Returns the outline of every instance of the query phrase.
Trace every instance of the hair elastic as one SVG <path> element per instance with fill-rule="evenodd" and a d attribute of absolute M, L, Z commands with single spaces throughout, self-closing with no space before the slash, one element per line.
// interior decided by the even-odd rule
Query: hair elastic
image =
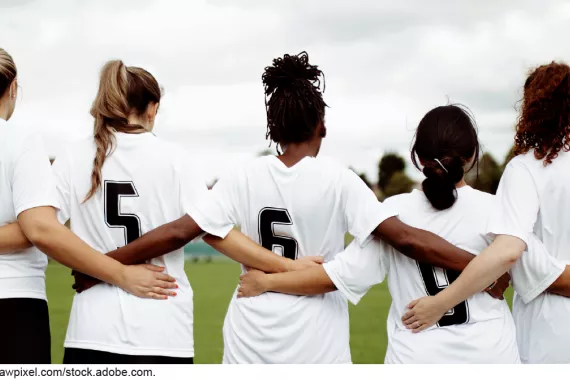
<path fill-rule="evenodd" d="M 447 174 L 449 174 L 448 170 L 445 167 L 440 161 L 439 159 L 435 158 L 434 160 L 436 161 Z"/>

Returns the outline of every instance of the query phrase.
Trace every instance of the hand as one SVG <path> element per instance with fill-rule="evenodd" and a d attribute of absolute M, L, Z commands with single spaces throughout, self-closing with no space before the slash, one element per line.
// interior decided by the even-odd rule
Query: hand
<path fill-rule="evenodd" d="M 248 269 L 247 273 L 240 276 L 240 279 L 237 297 L 239 298 L 246 297 L 254 297 L 266 292 L 266 288 L 264 282 L 264 280 L 268 275 L 261 271 L 254 269 Z"/>
<path fill-rule="evenodd" d="M 414 334 L 434 325 L 441 319 L 448 309 L 444 308 L 438 301 L 436 297 L 428 296 L 412 301 L 408 306 L 408 311 L 402 316 L 402 321 L 407 328 L 413 330 Z"/>
<path fill-rule="evenodd" d="M 166 299 L 170 296 L 176 296 L 175 292 L 168 289 L 173 289 L 178 288 L 174 278 L 166 274 L 162 273 L 165 268 L 149 264 L 143 264 L 139 265 L 125 266 L 122 278 L 118 286 L 129 293 L 142 298 Z"/>
<path fill-rule="evenodd" d="M 302 257 L 296 260 L 292 260 L 291 264 L 288 271 L 296 271 L 314 267 L 322 265 L 324 262 L 324 258 L 321 256 L 305 256 L 307 257 Z"/>
<path fill-rule="evenodd" d="M 504 299 L 503 295 L 506 290 L 510 284 L 511 277 L 508 272 L 502 276 L 494 283 L 486 289 L 486 292 L 494 298 L 502 300 Z"/>
<path fill-rule="evenodd" d="M 72 274 L 74 277 L 75 281 L 72 287 L 77 293 L 80 293 L 91 288 L 92 287 L 102 282 L 102 281 L 74 270 L 73 269 Z"/>

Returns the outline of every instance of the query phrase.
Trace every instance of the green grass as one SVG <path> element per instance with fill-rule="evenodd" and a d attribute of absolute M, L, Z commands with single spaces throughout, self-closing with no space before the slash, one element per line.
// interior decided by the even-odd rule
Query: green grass
<path fill-rule="evenodd" d="M 186 270 L 194 291 L 194 324 L 196 363 L 221 363 L 223 348 L 222 337 L 222 325 L 229 302 L 238 280 L 240 266 L 228 260 L 215 260 L 210 263 L 187 263 Z M 386 328 L 386 320 L 391 299 L 385 283 L 371 289 L 357 307 L 351 305 L 350 310 L 352 359 L 354 363 L 383 363 L 387 343 Z M 70 270 L 56 263 L 50 262 L 47 272 L 47 290 L 49 303 L 52 338 L 52 359 L 54 363 L 61 363 L 63 356 L 63 346 L 73 294 Z M 508 298 L 511 299 L 512 292 L 508 292 Z"/>

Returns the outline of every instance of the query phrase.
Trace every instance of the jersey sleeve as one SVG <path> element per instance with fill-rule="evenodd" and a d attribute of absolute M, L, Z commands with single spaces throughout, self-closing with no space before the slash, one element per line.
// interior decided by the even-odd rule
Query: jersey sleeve
<path fill-rule="evenodd" d="M 496 197 L 497 203 L 491 216 L 489 224 L 487 228 L 487 233 L 492 239 L 498 235 L 510 235 L 518 238 L 524 241 L 528 247 L 530 238 L 531 238 L 539 210 L 539 200 L 537 190 L 533 179 L 527 167 L 519 160 L 513 160 L 507 165 L 500 182 Z"/>
<path fill-rule="evenodd" d="M 342 294 L 353 304 L 357 304 L 373 285 L 381 283 L 386 276 L 389 266 L 390 247 L 385 243 L 378 239 L 371 239 L 362 246 L 356 242 L 352 242 L 345 250 L 337 255 L 333 261 L 323 264 L 324 269 L 331 280 Z"/>
<path fill-rule="evenodd" d="M 182 202 L 182 208 L 184 212 L 191 216 L 203 231 L 207 233 L 224 239 L 236 223 L 234 211 L 234 200 L 236 197 L 231 177 L 220 179 L 215 185 L 212 190 L 208 190 L 205 182 L 202 177 L 186 164 L 186 168 L 182 174 L 181 186 Z"/>
<path fill-rule="evenodd" d="M 565 265 L 561 263 L 548 253 L 543 243 L 534 235 L 528 237 L 527 250 L 511 269 L 511 274 L 513 286 L 518 295 L 522 298 L 523 302 L 527 303 L 531 301 L 546 290 L 562 273 L 565 269 Z"/>
<path fill-rule="evenodd" d="M 22 142 L 22 148 L 18 156 L 15 157 L 11 186 L 12 186 L 12 197 L 16 216 L 26 210 L 37 207 L 46 206 L 59 207 L 55 194 L 54 181 L 51 167 L 48 156 L 39 137 L 31 135 L 25 138 Z"/>
<path fill-rule="evenodd" d="M 372 190 L 368 188 L 364 182 L 349 168 L 343 174 L 343 191 L 344 207 L 348 231 L 357 241 L 361 246 L 369 240 L 370 235 L 377 226 L 385 220 L 398 214 L 394 209 L 380 202 Z"/>
<path fill-rule="evenodd" d="M 68 221 L 70 217 L 71 191 L 70 176 L 71 176 L 70 169 L 71 171 L 70 162 L 70 154 L 68 150 L 55 159 L 52 168 L 55 184 L 55 190 L 59 206 L 58 217 L 60 223 L 64 223 Z"/>

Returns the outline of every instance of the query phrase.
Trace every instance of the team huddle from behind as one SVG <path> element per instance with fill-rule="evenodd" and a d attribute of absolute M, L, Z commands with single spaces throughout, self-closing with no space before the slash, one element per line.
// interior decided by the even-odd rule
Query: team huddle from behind
<path fill-rule="evenodd" d="M 276 58 L 262 76 L 267 101 L 267 137 L 277 144 L 278 156 L 259 157 L 218 182 L 210 192 L 183 150 L 152 135 L 162 90 L 153 76 L 143 69 L 112 60 L 102 68 L 99 89 L 90 113 L 95 120 L 93 137 L 74 144 L 50 166 L 39 139 L 25 135 L 8 122 L 14 110 L 17 87 L 16 67 L 10 55 L 0 48 L 0 178 L 3 188 L 0 236 L 0 301 L 6 311 L 1 318 L 15 327 L 0 348 L 1 363 L 50 363 L 49 330 L 45 285 L 46 254 L 75 270 L 75 294 L 65 341 L 65 364 L 193 364 L 193 291 L 184 271 L 183 245 L 199 236 L 222 253 L 243 264 L 243 272 L 223 322 L 224 363 L 350 363 L 348 300 L 356 304 L 371 286 L 387 278 L 393 301 L 388 318 L 388 348 L 385 363 L 505 363 L 536 362 L 568 362 L 562 314 L 570 294 L 570 272 L 564 264 L 564 226 L 570 225 L 558 206 L 565 205 L 570 184 L 562 167 L 570 155 L 555 137 L 548 147 L 548 136 L 519 146 L 521 154 L 508 165 L 496 198 L 466 186 L 463 173 L 478 162 L 479 144 L 473 121 L 461 106 L 449 105 L 430 110 L 419 124 L 412 152 L 413 162 L 427 175 L 421 189 L 380 202 L 354 172 L 318 154 L 327 130 L 324 123 L 326 106 L 320 88 L 321 70 L 309 63 L 307 53 Z M 539 79 L 525 86 L 525 112 L 527 91 L 540 91 L 550 71 L 570 71 L 567 65 L 554 63 L 538 68 L 533 75 Z M 509 270 L 516 292 L 514 321 L 497 282 L 506 284 Z M 491 262 L 486 252 L 505 242 L 504 235 L 516 240 Z M 540 99 L 553 112 L 567 112 L 546 96 Z M 568 81 L 555 88 L 556 97 L 564 85 L 566 100 L 570 97 Z M 356 238 L 348 248 L 343 247 L 346 232 Z M 536 124 L 523 135 L 545 133 Z M 542 156 L 533 148 L 548 148 Z M 38 342 L 32 347 L 16 342 Z M 70 232 L 61 225 L 70 220 Z M 494 268 L 476 276 L 493 263 Z M 566 123 L 556 135 L 564 134 Z M 469 277 L 478 279 L 463 285 Z"/>

